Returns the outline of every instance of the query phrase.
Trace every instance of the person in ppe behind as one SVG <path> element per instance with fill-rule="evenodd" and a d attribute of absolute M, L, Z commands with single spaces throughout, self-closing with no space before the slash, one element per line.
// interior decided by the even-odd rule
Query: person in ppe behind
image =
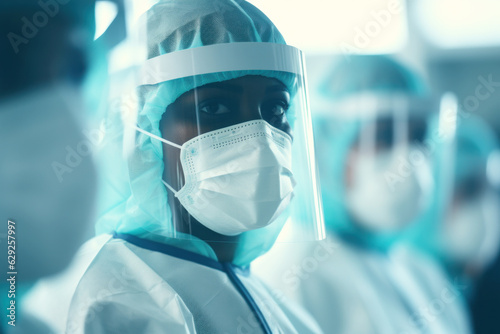
<path fill-rule="evenodd" d="M 1 60 L 0 71 L 0 197 L 1 243 L 5 252 L 4 278 L 1 287 L 1 302 L 3 314 L 0 330 L 10 333 L 49 333 L 50 329 L 41 321 L 24 310 L 26 294 L 38 279 L 59 273 L 67 266 L 80 245 L 90 234 L 94 205 L 96 185 L 96 171 L 90 155 L 93 146 L 86 135 L 93 132 L 84 124 L 90 112 L 86 107 L 89 100 L 84 86 L 91 81 L 89 73 L 102 61 L 92 45 L 95 29 L 94 15 L 95 1 L 81 1 L 63 6 L 56 2 L 23 0 L 0 3 Z"/>
<path fill-rule="evenodd" d="M 286 45 L 280 33 L 264 14 L 247 2 L 226 0 L 208 1 L 160 1 L 140 17 L 146 32 L 140 40 L 147 41 L 148 58 L 139 70 L 137 123 L 132 125 L 136 136 L 128 160 L 128 188 L 97 224 L 98 233 L 113 233 L 113 237 L 101 249 L 80 281 L 72 301 L 67 322 L 67 333 L 315 333 L 321 331 L 307 314 L 277 298 L 249 272 L 249 264 L 271 247 L 284 225 L 292 226 L 301 224 L 294 213 L 297 199 L 312 212 L 307 229 L 313 238 L 322 237 L 321 218 L 315 181 L 310 119 L 306 107 L 302 55 L 297 49 Z M 129 108 L 121 108 L 124 113 L 132 113 Z"/>
<path fill-rule="evenodd" d="M 431 171 L 438 166 L 446 141 L 434 136 L 437 125 L 438 107 L 425 98 L 425 90 L 414 74 L 387 56 L 351 56 L 349 62 L 338 58 L 321 83 L 317 94 L 323 99 L 314 101 L 313 108 L 316 151 L 320 173 L 323 205 L 328 235 L 327 240 L 301 247 L 276 245 L 265 260 L 269 263 L 259 263 L 259 271 L 272 276 L 272 286 L 301 303 L 316 319 L 325 333 L 466 333 L 462 305 L 442 270 L 431 258 L 417 252 L 404 245 L 407 235 L 433 232 L 426 218 L 434 212 L 433 202 L 438 195 Z M 440 297 L 443 290 L 454 301 L 437 314 L 432 313 L 433 300 Z M 287 256 L 292 260 L 285 262 L 275 260 Z"/>
<path fill-rule="evenodd" d="M 471 116 L 466 119 L 461 119 L 457 129 L 454 181 L 450 189 L 452 194 L 440 233 L 439 255 L 451 276 L 462 275 L 472 281 L 480 276 L 497 256 L 500 239 L 500 207 L 498 187 L 493 181 L 493 169 L 499 165 L 495 165 L 495 156 L 498 152 L 498 146 L 496 136 L 485 122 L 476 116 Z"/>
<path fill-rule="evenodd" d="M 475 333 L 491 333 L 496 332 L 494 328 L 488 328 L 488 324 L 492 324 L 497 304 L 495 300 L 498 296 L 494 286 L 482 285 L 489 280 L 483 275 L 498 257 L 500 241 L 500 198 L 499 185 L 495 181 L 496 173 L 499 169 L 500 163 L 498 147 L 498 141 L 494 132 L 483 120 L 476 116 L 470 115 L 459 119 L 457 130 L 454 167 L 454 178 L 450 188 L 451 194 L 441 227 L 435 253 L 443 263 L 451 277 L 460 278 L 467 288 L 462 292 L 467 296 L 471 311 L 471 318 Z"/>

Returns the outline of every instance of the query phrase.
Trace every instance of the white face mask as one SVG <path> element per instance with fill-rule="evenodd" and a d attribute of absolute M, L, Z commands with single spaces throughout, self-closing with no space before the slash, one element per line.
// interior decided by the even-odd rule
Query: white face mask
<path fill-rule="evenodd" d="M 273 127 L 263 120 L 254 120 L 203 134 L 192 139 L 180 146 L 155 136 L 163 142 L 181 149 L 181 161 L 185 178 L 185 185 L 177 192 L 169 184 L 163 182 L 175 195 L 187 211 L 202 224 L 217 233 L 230 236 L 269 225 L 284 211 L 292 199 L 295 183 L 291 169 L 291 139 L 288 134 Z"/>
<path fill-rule="evenodd" d="M 449 214 L 445 220 L 443 234 L 445 250 L 449 258 L 458 263 L 465 264 L 474 265 L 478 267 L 485 267 L 497 254 L 500 241 L 500 204 L 497 195 L 490 193 L 486 193 L 474 200 L 462 204 Z"/>
<path fill-rule="evenodd" d="M 413 166 L 406 163 L 409 153 L 415 148 L 406 146 L 391 150 L 373 154 L 360 154 L 357 158 L 356 163 L 353 167 L 353 178 L 351 186 L 346 191 L 347 206 L 357 223 L 370 230 L 377 231 L 394 231 L 403 227 L 416 218 L 425 205 L 426 195 L 430 189 L 431 173 L 427 160 L 422 161 L 417 165 Z M 398 173 L 402 169 L 405 173 Z"/>

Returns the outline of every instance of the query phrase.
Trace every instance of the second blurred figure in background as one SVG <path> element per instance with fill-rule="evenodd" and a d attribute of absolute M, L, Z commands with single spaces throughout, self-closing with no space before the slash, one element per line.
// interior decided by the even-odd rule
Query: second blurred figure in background
<path fill-rule="evenodd" d="M 454 286 L 430 252 L 419 252 L 413 245 L 425 235 L 437 235 L 447 181 L 443 176 L 445 166 L 444 159 L 451 153 L 454 119 L 450 118 L 447 131 L 439 121 L 439 104 L 430 99 L 422 82 L 418 77 L 386 56 L 353 56 L 347 61 L 338 59 L 318 90 L 324 101 L 313 106 L 314 127 L 328 240 L 302 247 L 277 245 L 271 253 L 281 258 L 300 259 L 269 268 L 263 263 L 258 264 L 274 272 L 274 286 L 301 302 L 318 321 L 325 332 L 353 334 L 358 333 L 468 333 L 469 329 L 465 307 L 459 286 Z"/>
<path fill-rule="evenodd" d="M 447 204 L 436 245 L 435 252 L 447 270 L 450 276 L 463 282 L 464 294 L 469 301 L 474 334 L 495 333 L 499 331 L 497 316 L 499 311 L 498 300 L 500 293 L 498 285 L 498 256 L 500 241 L 500 191 L 498 181 L 498 171 L 500 171 L 500 158 L 498 142 L 490 126 L 478 117 L 472 116 L 459 118 L 456 139 L 453 183 L 451 184 Z"/>

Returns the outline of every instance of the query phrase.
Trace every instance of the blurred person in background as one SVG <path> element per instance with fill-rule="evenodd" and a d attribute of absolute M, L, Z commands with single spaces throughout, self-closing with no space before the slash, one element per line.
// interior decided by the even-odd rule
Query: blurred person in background
<path fill-rule="evenodd" d="M 5 260 L 4 272 L 13 272 L 14 279 L 7 286 L 2 279 L 2 319 L 0 331 L 18 333 L 51 333 L 50 329 L 37 319 L 22 312 L 23 298 L 32 285 L 40 278 L 56 274 L 67 266 L 77 249 L 89 235 L 94 212 L 94 200 L 97 183 L 96 170 L 90 156 L 93 148 L 89 138 L 88 117 L 97 113 L 89 107 L 98 103 L 98 95 L 90 97 L 92 93 L 84 88 L 89 82 L 91 69 L 97 71 L 105 62 L 94 42 L 95 24 L 95 1 L 36 1 L 25 0 L 2 2 L 0 6 L 0 62 L 0 198 L 1 242 L 5 251 L 9 248 L 12 263 Z M 93 85 L 96 90 L 102 85 Z M 9 293 L 15 285 L 15 292 Z M 11 318 L 13 307 L 15 316 Z"/>
<path fill-rule="evenodd" d="M 117 104 L 120 113 L 110 113 L 115 117 L 123 115 L 122 122 L 108 122 L 110 139 L 122 137 L 129 153 L 124 171 L 108 168 L 108 172 L 114 173 L 113 196 L 103 199 L 107 207 L 97 222 L 97 234 L 112 234 L 81 278 L 70 306 L 66 333 L 209 333 L 242 332 L 267 333 L 315 333 L 320 331 L 315 322 L 302 310 L 274 296 L 250 271 L 250 263 L 270 248 L 285 224 L 288 228 L 294 225 L 295 209 L 299 206 L 311 209 L 306 221 L 312 235 L 321 235 L 322 225 L 316 188 L 312 131 L 304 86 L 305 80 L 301 52 L 286 44 L 280 32 L 264 14 L 248 2 L 239 0 L 165 0 L 148 7 L 135 27 L 139 43 L 134 49 L 137 55 L 144 49 L 146 58 L 140 65 L 137 87 L 137 104 Z M 110 166 L 115 166 L 113 156 L 121 152 L 118 144 L 115 153 L 107 156 Z M 129 131 L 133 140 L 126 145 Z"/>
<path fill-rule="evenodd" d="M 498 186 L 494 184 L 491 176 L 492 170 L 499 165 L 494 166 L 494 155 L 498 153 L 498 144 L 495 134 L 483 120 L 476 116 L 470 116 L 460 120 L 457 129 L 454 177 L 448 209 L 445 213 L 441 234 L 440 253 L 443 261 L 451 276 L 460 275 L 466 279 L 472 281 L 479 278 L 497 256 L 500 244 L 500 200 L 498 190 Z"/>
<path fill-rule="evenodd" d="M 273 277 L 271 283 L 277 294 L 283 293 L 299 301 L 316 319 L 326 333 L 468 333 L 467 317 L 462 297 L 436 261 L 430 256 L 409 247 L 412 236 L 437 234 L 437 218 L 442 210 L 437 203 L 442 203 L 441 174 L 435 176 L 435 171 L 443 172 L 443 158 L 452 139 L 446 140 L 439 135 L 438 107 L 429 99 L 421 81 L 411 72 L 387 56 L 350 56 L 349 61 L 338 59 L 323 81 L 317 93 L 323 97 L 323 103 L 315 99 L 313 106 L 315 136 L 325 218 L 328 234 L 328 240 L 302 247 L 278 244 L 260 264 L 260 270 Z M 453 118 L 449 125 L 453 127 Z"/>
<path fill-rule="evenodd" d="M 499 287 L 498 260 L 500 241 L 500 199 L 499 184 L 495 181 L 500 170 L 499 152 L 498 141 L 495 134 L 487 123 L 475 115 L 460 119 L 457 130 L 455 168 L 455 175 L 451 190 L 451 195 L 447 212 L 442 226 L 439 251 L 440 256 L 451 277 L 460 277 L 467 287 L 465 292 L 469 303 L 474 331 L 476 334 L 495 333 L 499 331 L 497 315 L 499 310 L 498 301 L 500 294 Z"/>

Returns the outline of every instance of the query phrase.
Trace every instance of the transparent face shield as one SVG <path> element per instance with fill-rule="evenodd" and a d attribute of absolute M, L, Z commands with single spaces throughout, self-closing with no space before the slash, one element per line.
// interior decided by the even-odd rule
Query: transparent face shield
<path fill-rule="evenodd" d="M 206 46 L 169 53 L 147 60 L 138 71 L 137 121 L 131 123 L 130 108 L 124 118 L 127 130 L 125 137 L 133 133 L 134 141 L 125 140 L 131 189 L 136 206 L 144 215 L 144 220 L 137 228 L 172 238 L 183 239 L 200 239 L 212 244 L 224 243 L 237 245 L 248 244 L 270 246 L 285 226 L 283 240 L 290 241 L 318 240 L 324 237 L 324 231 L 320 199 L 317 185 L 312 133 L 305 81 L 305 73 L 302 52 L 290 46 L 270 43 L 230 43 Z"/>
<path fill-rule="evenodd" d="M 351 138 L 348 147 L 345 169 L 343 175 L 345 193 L 344 198 L 350 220 L 363 229 L 378 232 L 395 232 L 415 221 L 429 206 L 434 185 L 432 173 L 433 163 L 436 156 L 430 149 L 433 142 L 432 120 L 438 115 L 439 104 L 403 95 L 385 95 L 361 94 L 344 101 L 338 105 L 336 111 L 341 114 L 345 126 L 352 128 Z"/>

